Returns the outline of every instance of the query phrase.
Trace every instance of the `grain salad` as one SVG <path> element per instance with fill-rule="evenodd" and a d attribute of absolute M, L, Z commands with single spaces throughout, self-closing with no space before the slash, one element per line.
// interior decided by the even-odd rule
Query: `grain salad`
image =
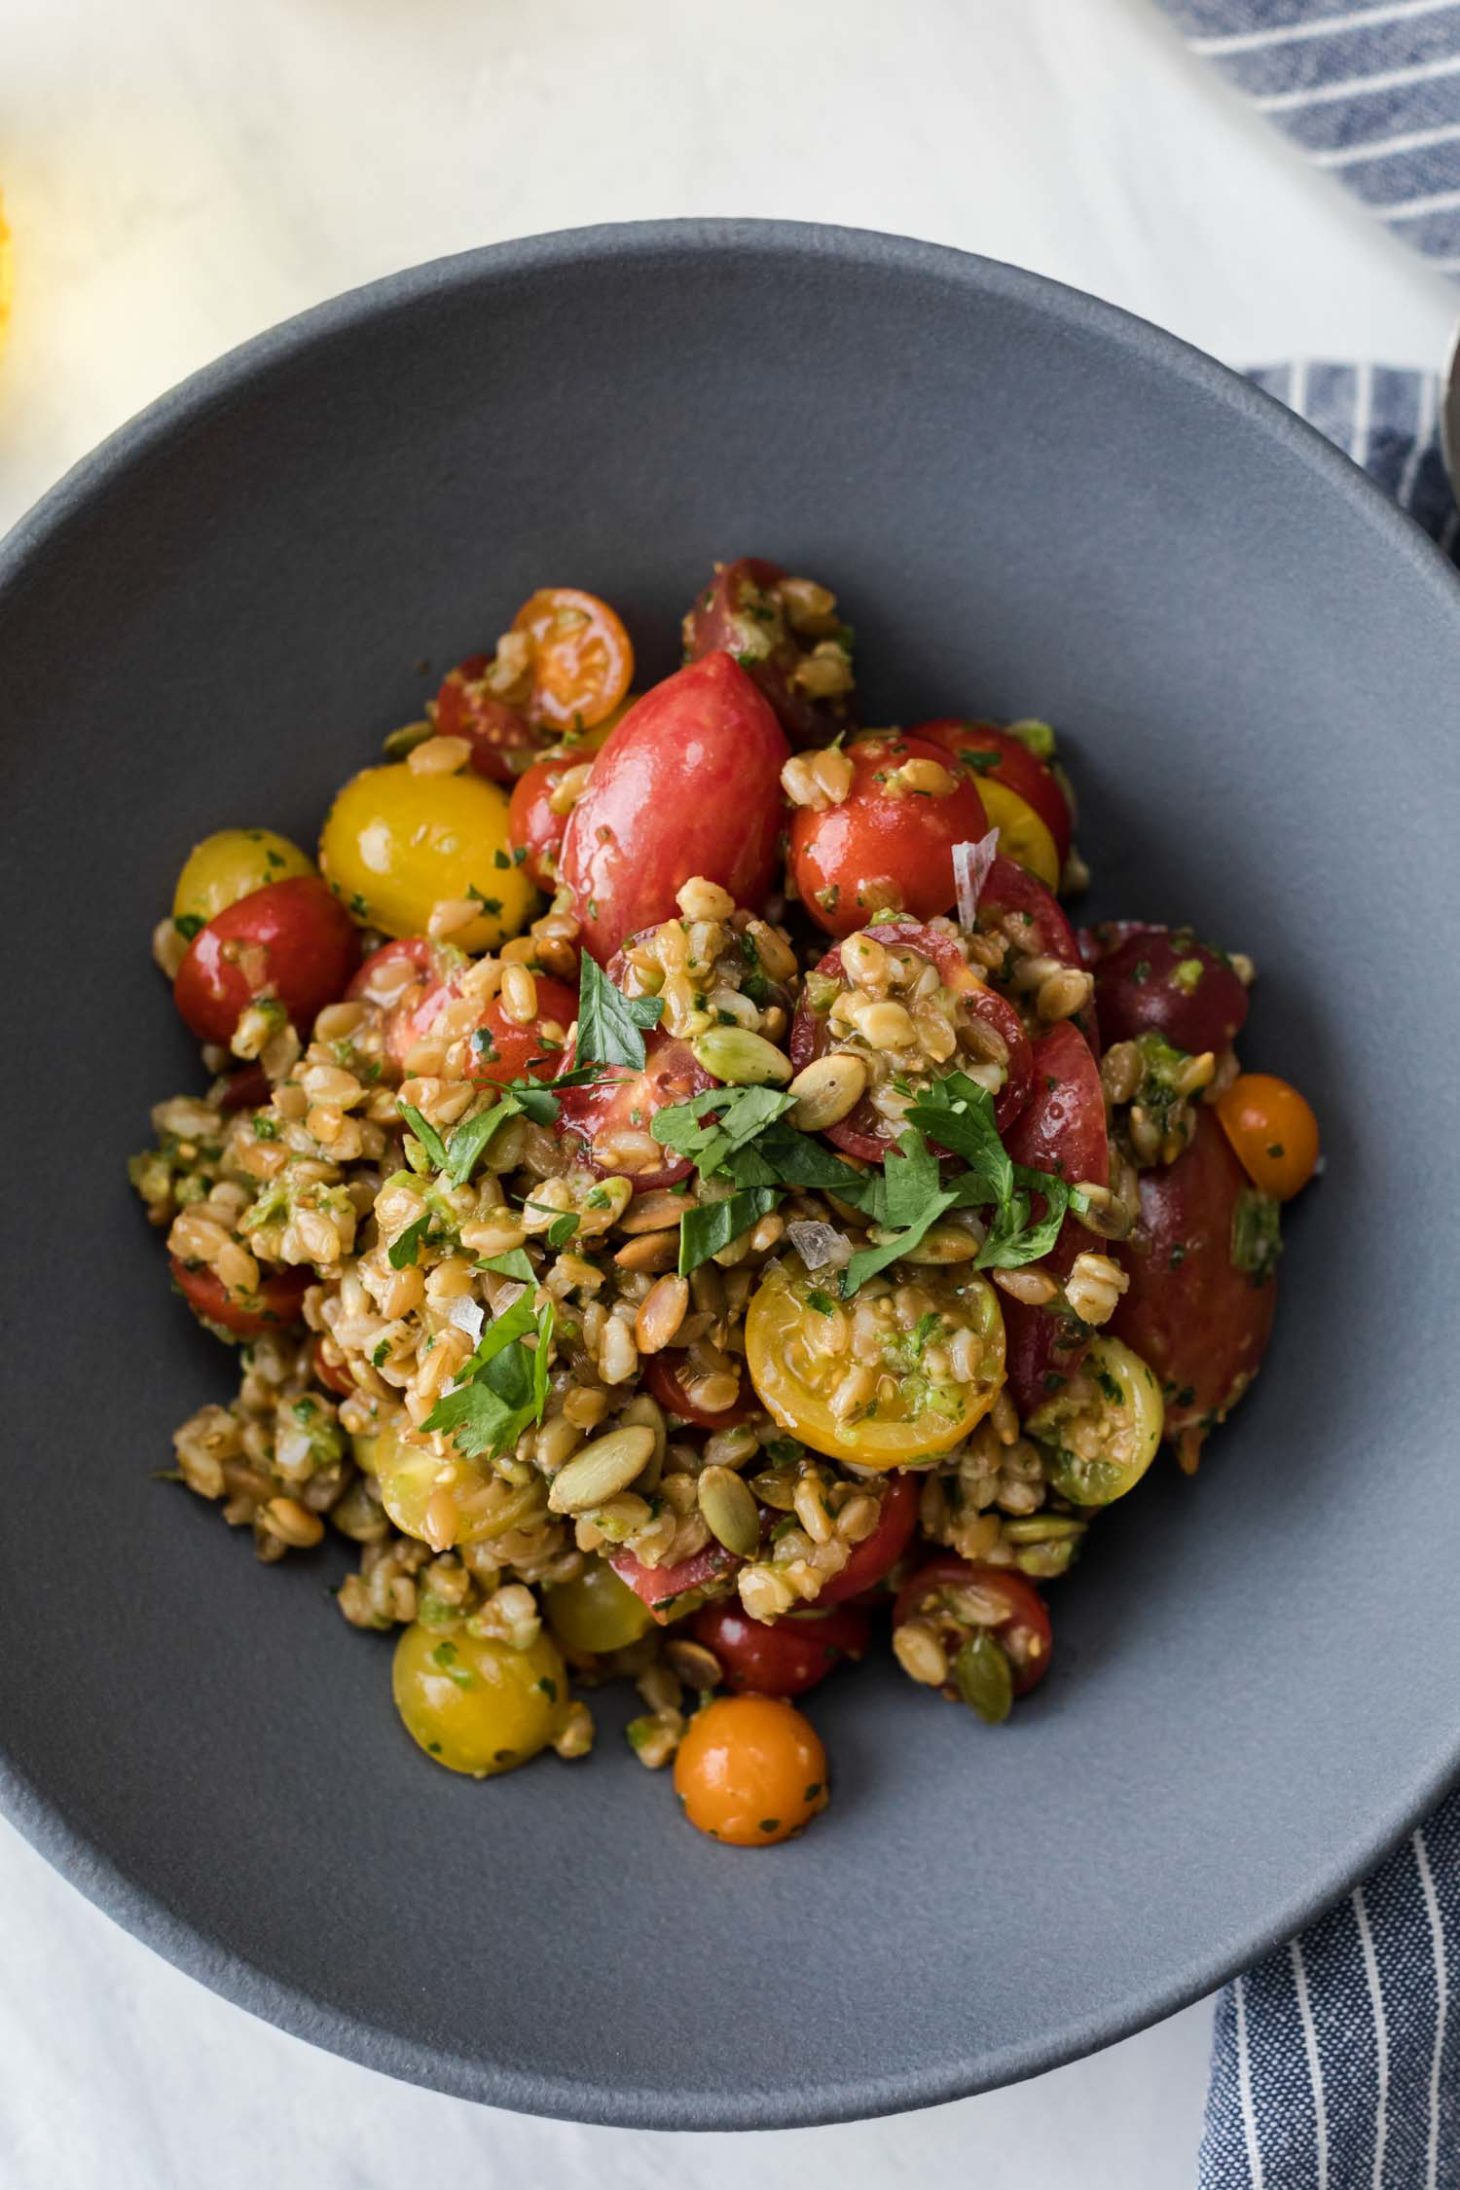
<path fill-rule="evenodd" d="M 826 587 L 755 558 L 719 566 L 684 620 L 685 667 L 635 697 L 630 637 L 606 602 L 573 588 L 534 593 L 490 652 L 468 657 L 333 801 L 315 857 L 264 827 L 225 828 L 191 852 L 152 945 L 211 1083 L 160 1103 L 130 1176 L 192 1313 L 237 1351 L 238 1385 L 178 1428 L 175 1475 L 274 1563 L 342 1538 L 350 1556 L 335 1601 L 353 1627 L 394 1634 L 393 1696 L 408 1734 L 443 1767 L 480 1777 L 593 1748 L 595 1691 L 616 1679 L 638 1691 L 627 1740 L 647 1768 L 669 1768 L 687 1818 L 723 1842 L 762 1846 L 799 1833 L 828 1801 L 828 1762 L 800 1701 L 840 1664 L 885 1647 L 910 1681 L 997 1725 L 1051 1670 L 1050 1586 L 1081 1556 L 1092 1523 L 1143 1479 L 1164 1442 L 1187 1472 L 1258 1368 L 1273 1322 L 1280 1208 L 1318 1166 L 1317 1125 L 1295 1088 L 1237 1063 L 1253 964 L 1154 921 L 1072 928 L 1059 900 L 1084 885 L 1071 789 L 1047 724 L 941 717 L 905 729 L 858 727 L 851 633 Z"/>

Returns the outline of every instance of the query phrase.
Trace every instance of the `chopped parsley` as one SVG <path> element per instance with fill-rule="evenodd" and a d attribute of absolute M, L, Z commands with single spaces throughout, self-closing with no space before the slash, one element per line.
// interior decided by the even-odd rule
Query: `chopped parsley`
<path fill-rule="evenodd" d="M 646 1060 L 643 1032 L 658 1025 L 664 1008 L 662 998 L 628 998 L 610 981 L 585 949 L 581 964 L 576 1054 L 580 1063 L 643 1070 Z"/>
<path fill-rule="evenodd" d="M 547 1401 L 549 1357 L 554 1325 L 554 1305 L 550 1300 L 539 1310 L 534 1307 L 532 1293 L 524 1293 L 507 1311 L 487 1325 L 454 1390 L 439 1401 L 422 1425 L 428 1430 L 448 1435 L 463 1457 L 498 1456 L 512 1449 L 523 1431 L 541 1420 Z"/>

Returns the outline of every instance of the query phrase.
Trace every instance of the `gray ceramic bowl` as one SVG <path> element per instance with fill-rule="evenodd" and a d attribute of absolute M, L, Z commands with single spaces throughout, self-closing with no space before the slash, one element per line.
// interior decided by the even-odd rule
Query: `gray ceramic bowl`
<path fill-rule="evenodd" d="M 1457 750 L 1460 590 L 1429 545 L 1317 437 L 1220 368 L 1116 311 L 1008 268 L 889 238 L 794 227 L 686 224 L 549 237 L 429 266 L 328 306 L 243 349 L 160 403 L 61 485 L 0 558 L 9 1140 L 3 1273 L 7 1384 L 0 1563 L 0 1778 L 9 1815 L 95 1901 L 210 1985 L 295 2032 L 395 2074 L 515 2108 L 660 2127 L 801 2123 L 933 2102 L 1045 2068 L 1175 2008 L 1239 1967 L 1347 1885 L 1438 1795 L 1460 1760 L 1460 1480 L 1452 1418 Z M 834 583 L 855 620 L 873 720 L 961 709 L 1049 715 L 1068 735 L 1101 910 L 1189 918 L 1263 967 L 1247 1055 L 1305 1084 L 1324 1120 L 1329 1175 L 1294 1214 L 1271 1365 L 1193 1483 L 1169 1467 L 1098 1529 L 1085 1565 L 1055 1592 L 1057 1672 L 1007 1729 L 991 1734 L 883 1669 L 836 1680 L 813 1706 L 834 1760 L 834 1806 L 801 1843 L 753 1855 L 701 1841 L 607 1725 L 597 1757 L 477 1786 L 428 1769 L 393 1720 L 386 1644 L 354 1635 L 331 1609 L 325 1560 L 265 1573 L 209 1510 L 153 1480 L 180 1416 L 229 1387 L 229 1365 L 180 1308 L 121 1172 L 155 1098 L 200 1077 L 146 949 L 182 854 L 216 825 L 265 820 L 308 840 L 335 785 L 420 705 L 427 674 L 481 644 L 538 582 L 583 583 L 622 605 L 649 671 L 673 665 L 678 613 L 717 555 L 764 552 Z"/>

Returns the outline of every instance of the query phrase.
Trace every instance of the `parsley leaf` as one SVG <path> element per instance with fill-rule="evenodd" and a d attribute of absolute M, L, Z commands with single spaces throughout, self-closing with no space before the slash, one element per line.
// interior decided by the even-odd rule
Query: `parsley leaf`
<path fill-rule="evenodd" d="M 1038 1260 L 1050 1252 L 1058 1237 L 1072 1194 L 1064 1181 L 1052 1175 L 1015 1166 L 1016 1190 L 999 1206 L 975 1265 L 978 1269 L 1013 1268 Z M 1030 1221 L 1030 1193 L 1042 1194 L 1046 1204 L 1044 1217 Z"/>
<path fill-rule="evenodd" d="M 403 1101 L 398 1101 L 398 1108 L 414 1137 L 420 1145 L 432 1167 L 438 1171 L 445 1170 L 447 1163 L 446 1146 L 436 1128 L 429 1123 L 417 1108 Z"/>
<path fill-rule="evenodd" d="M 922 1134 L 913 1126 L 899 1136 L 899 1154 L 889 1150 L 885 1164 L 881 1217 L 888 1226 L 903 1228 L 917 1224 L 941 1190 L 941 1179 L 937 1159 L 932 1155 Z"/>
<path fill-rule="evenodd" d="M 487 1326 L 457 1388 L 436 1404 L 422 1426 L 449 1435 L 462 1457 L 497 1456 L 511 1449 L 524 1430 L 541 1419 L 547 1401 L 549 1356 L 554 1323 L 554 1304 L 549 1300 L 540 1311 L 534 1307 L 532 1293 L 524 1293 L 507 1312 Z M 537 1338 L 535 1349 L 524 1342 L 531 1334 Z"/>
<path fill-rule="evenodd" d="M 424 1239 L 431 1223 L 431 1212 L 425 1212 L 404 1228 L 388 1249 L 388 1261 L 393 1269 L 398 1270 L 416 1264 L 420 1244 Z"/>
<path fill-rule="evenodd" d="M 686 1275 L 720 1251 L 772 1210 L 780 1196 L 770 1187 L 759 1186 L 736 1190 L 727 1198 L 685 1211 L 680 1228 L 679 1274 Z"/>
<path fill-rule="evenodd" d="M 646 1060 L 643 1030 L 656 1026 L 664 1009 L 662 998 L 629 998 L 616 988 L 585 950 L 581 962 L 576 1057 L 582 1062 L 643 1070 Z"/>
<path fill-rule="evenodd" d="M 479 1270 L 492 1273 L 528 1284 L 536 1284 L 536 1274 L 524 1248 L 518 1247 L 503 1254 L 480 1261 L 476 1266 Z"/>
<path fill-rule="evenodd" d="M 509 1091 L 495 1104 L 458 1127 L 452 1132 L 443 1152 L 442 1169 L 449 1185 L 456 1187 L 468 1182 L 475 1168 L 498 1129 L 510 1117 L 520 1113 L 524 1107 L 515 1094 Z"/>
<path fill-rule="evenodd" d="M 994 1099 L 988 1090 L 958 1071 L 938 1080 L 922 1092 L 906 1113 L 908 1122 L 960 1159 L 985 1193 L 982 1198 L 999 1205 L 1006 1203 L 1014 1192 L 1014 1166 L 1003 1146 L 996 1126 Z M 976 1197 L 970 1192 L 963 1197 L 970 1202 Z"/>
<path fill-rule="evenodd" d="M 764 1127 L 793 1106 L 795 1098 L 772 1086 L 734 1086 L 707 1090 L 684 1101 L 664 1107 L 650 1120 L 650 1132 L 657 1141 L 694 1161 L 703 1176 L 710 1176 L 724 1167 L 726 1157 L 760 1135 Z M 772 1184 L 767 1178 L 742 1183 Z"/>

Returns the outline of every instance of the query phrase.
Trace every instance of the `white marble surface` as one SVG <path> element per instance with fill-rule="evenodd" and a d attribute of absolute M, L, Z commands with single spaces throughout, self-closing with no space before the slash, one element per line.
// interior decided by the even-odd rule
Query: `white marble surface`
<path fill-rule="evenodd" d="M 685 213 L 786 215 L 903 230 L 1017 260 L 1109 296 L 1236 362 L 1306 353 L 1438 364 L 1457 308 L 1455 290 L 1413 263 L 1192 63 L 1146 1 L 1140 0 L 549 0 L 5 0 L 0 65 L 0 176 L 19 251 L 15 325 L 0 377 L 0 524 L 7 523 L 110 428 L 199 363 L 289 312 L 388 269 L 483 240 L 595 220 Z M 1005 2190 L 1174 2190 L 1190 2181 L 1203 2093 L 1208 2015 L 1200 2006 L 1094 2060 L 1007 2092 L 895 2121 L 743 2139 L 647 2135 L 532 2122 L 396 2086 L 260 2026 L 163 1965 L 83 1904 L 11 1832 L 0 1827 L 0 2182 L 14 2190 L 381 2190 L 399 2183 L 728 2190 L 752 2173 L 764 2190 L 876 2190 L 905 2178 Z"/>

